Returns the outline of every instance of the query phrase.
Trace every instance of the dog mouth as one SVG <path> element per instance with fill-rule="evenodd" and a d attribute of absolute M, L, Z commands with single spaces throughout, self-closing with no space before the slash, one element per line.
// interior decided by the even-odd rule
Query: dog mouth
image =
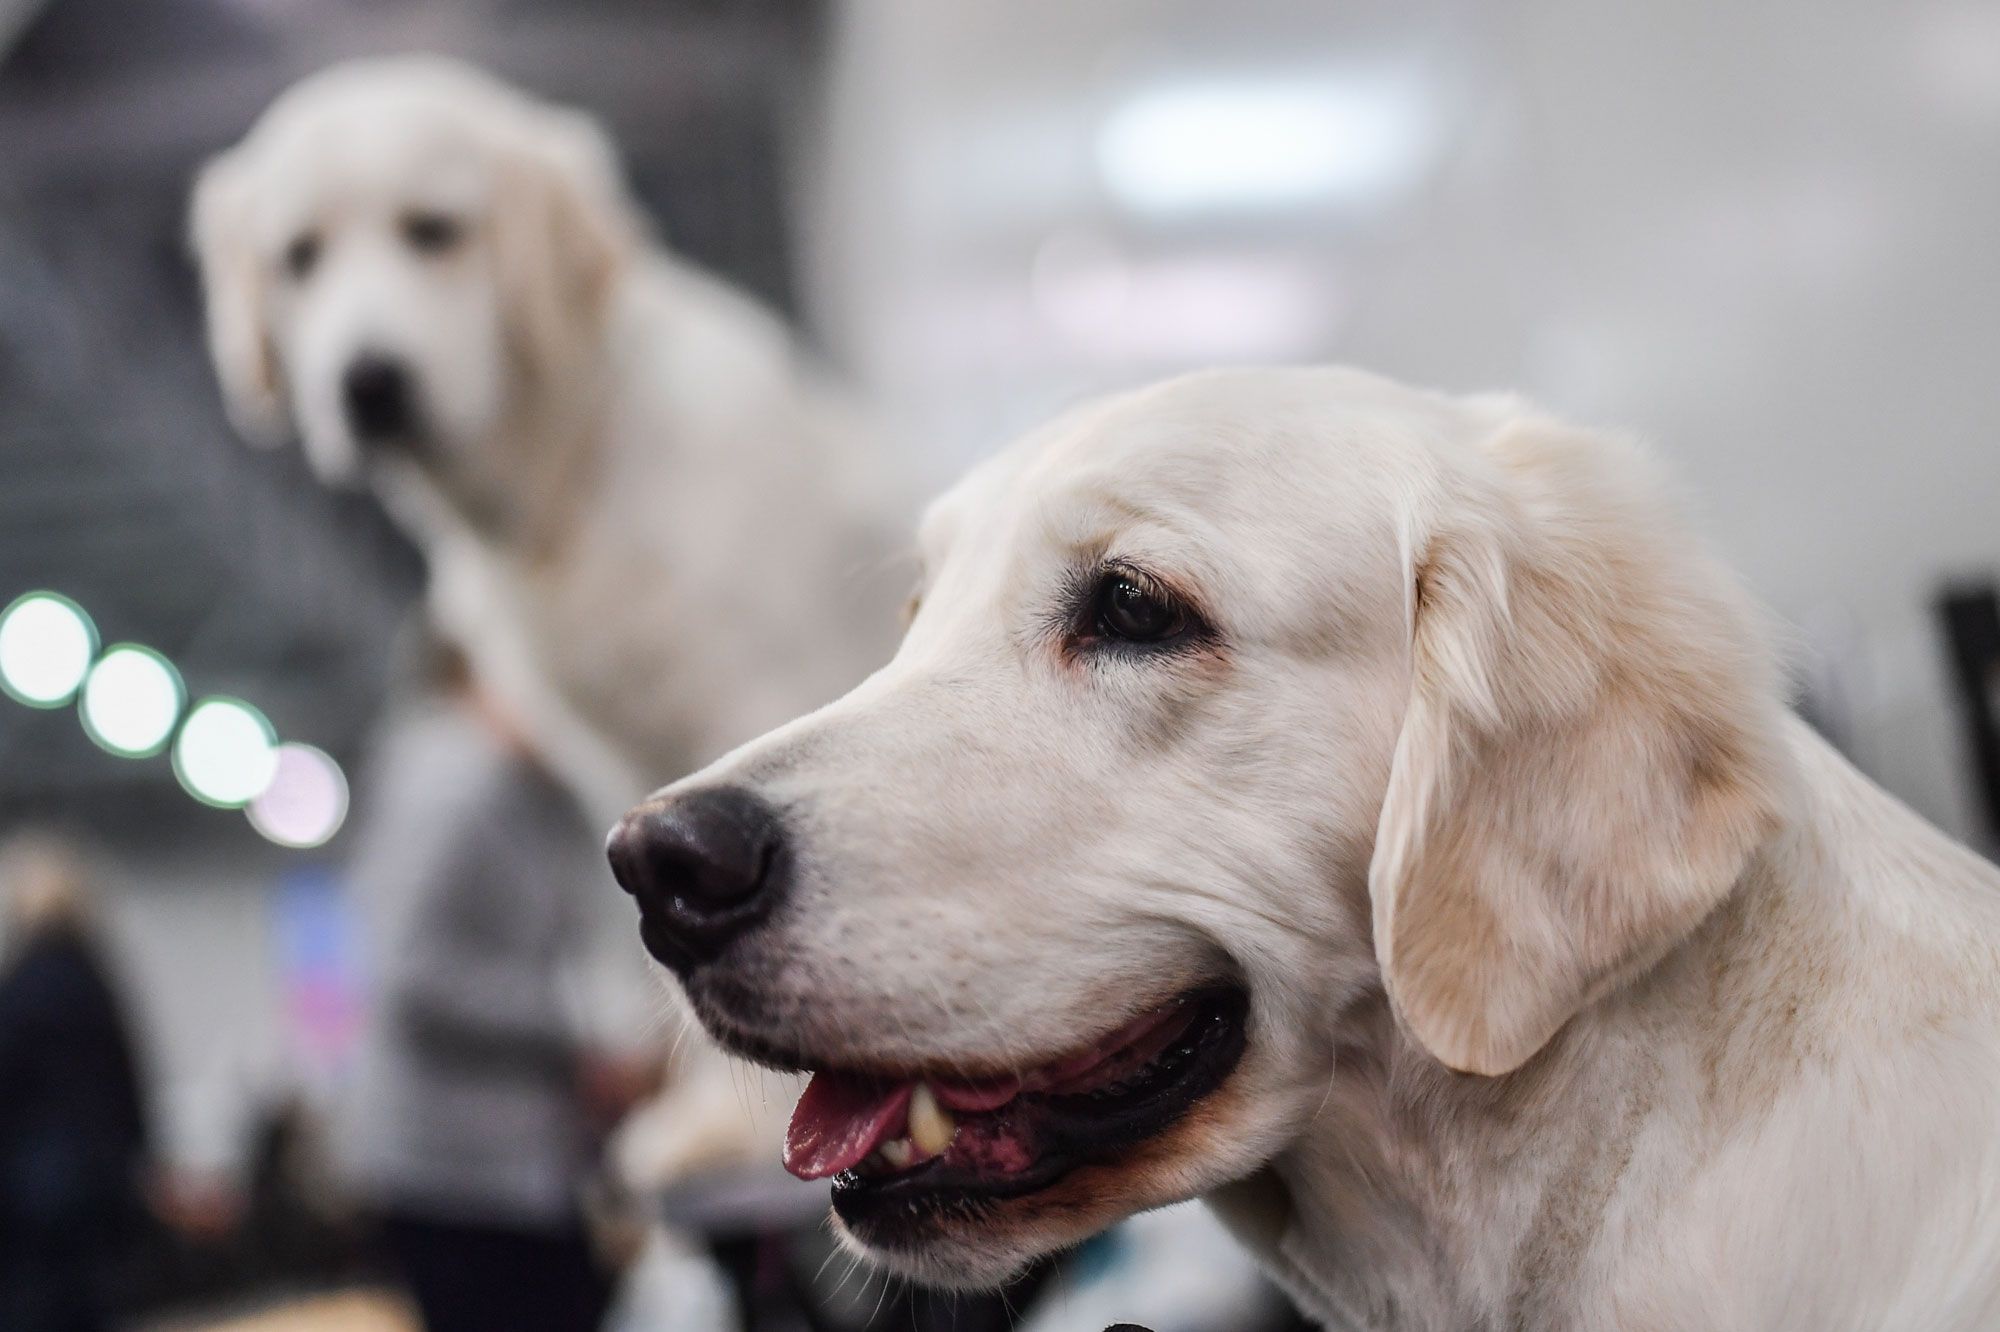
<path fill-rule="evenodd" d="M 804 1180 L 832 1178 L 834 1210 L 849 1227 L 872 1243 L 892 1245 L 898 1237 L 912 1238 L 939 1215 L 970 1216 L 982 1208 L 1047 1189 L 1081 1166 L 1103 1163 L 1167 1130 L 1230 1075 L 1246 1047 L 1247 994 L 1238 987 L 1214 986 L 1189 991 L 1070 1054 L 1017 1073 L 971 1079 L 939 1071 L 892 1075 L 864 1070 L 815 1068 L 786 1135 L 785 1167 Z"/>

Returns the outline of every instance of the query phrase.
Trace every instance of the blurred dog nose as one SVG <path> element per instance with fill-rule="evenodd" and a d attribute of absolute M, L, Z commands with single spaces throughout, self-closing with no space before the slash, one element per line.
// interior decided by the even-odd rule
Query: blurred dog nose
<path fill-rule="evenodd" d="M 342 387 L 344 408 L 353 433 L 360 440 L 374 442 L 406 434 L 412 426 L 414 417 L 410 374 L 399 360 L 376 353 L 363 353 L 350 363 L 343 377 Z"/>
<path fill-rule="evenodd" d="M 641 936 L 655 958 L 678 971 L 713 959 L 733 940 L 765 918 L 782 895 L 786 864 L 784 831 L 777 812 L 755 796 L 733 787 L 694 791 L 659 804 L 650 804 L 630 812 L 607 838 L 607 854 L 618 883 L 638 900 L 642 915 Z"/>

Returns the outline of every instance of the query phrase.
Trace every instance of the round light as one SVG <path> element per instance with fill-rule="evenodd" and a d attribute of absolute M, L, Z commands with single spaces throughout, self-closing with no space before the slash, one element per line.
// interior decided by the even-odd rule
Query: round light
<path fill-rule="evenodd" d="M 0 690 L 20 702 L 48 709 L 66 704 L 83 682 L 97 647 L 97 634 L 87 614 L 70 599 L 48 592 L 33 592 L 15 599 L 0 616 Z"/>
<path fill-rule="evenodd" d="M 245 702 L 226 698 L 209 698 L 197 704 L 189 714 L 174 743 L 173 767 L 183 787 L 199 800 L 218 807 L 231 808 L 246 805 L 264 791 L 275 775 L 278 756 L 275 732 L 263 715 Z"/>
<path fill-rule="evenodd" d="M 90 671 L 83 686 L 80 713 L 85 731 L 100 747 L 119 756 L 137 758 L 159 753 L 171 735 L 185 697 L 177 672 L 159 653 L 140 645 L 122 644 L 110 648 Z"/>
<path fill-rule="evenodd" d="M 349 798 L 347 782 L 337 762 L 315 747 L 289 742 L 277 747 L 274 773 L 267 787 L 247 805 L 246 814 L 253 827 L 268 840 L 283 846 L 298 848 L 316 847 L 328 841 L 340 828 L 347 813 Z"/>

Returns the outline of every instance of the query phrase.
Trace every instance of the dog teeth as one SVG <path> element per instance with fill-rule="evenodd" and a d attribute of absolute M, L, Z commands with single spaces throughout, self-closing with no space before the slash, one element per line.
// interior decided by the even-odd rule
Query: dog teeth
<path fill-rule="evenodd" d="M 909 1142 L 926 1159 L 943 1154 L 955 1137 L 956 1123 L 950 1112 L 939 1104 L 927 1083 L 920 1083 L 913 1094 L 908 1111 Z"/>
<path fill-rule="evenodd" d="M 942 1155 L 952 1142 L 956 1132 L 956 1123 L 950 1112 L 940 1105 L 928 1084 L 919 1084 L 912 1095 L 904 1136 L 881 1141 L 870 1159 L 891 1171 L 902 1171 Z"/>

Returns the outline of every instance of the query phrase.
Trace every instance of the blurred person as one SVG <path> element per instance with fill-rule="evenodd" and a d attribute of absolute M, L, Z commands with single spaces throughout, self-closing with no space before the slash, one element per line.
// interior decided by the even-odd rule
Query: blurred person
<path fill-rule="evenodd" d="M 357 1274 L 363 1266 L 362 1237 L 348 1196 L 334 1177 L 322 1115 L 302 1096 L 294 1092 L 279 1097 L 260 1111 L 252 1134 L 240 1227 L 243 1257 L 256 1283 L 264 1287 L 332 1285 Z"/>
<path fill-rule="evenodd" d="M 9 1332 L 85 1332 L 114 1325 L 145 1228 L 149 1143 L 147 1114 L 138 1060 L 89 902 L 89 873 L 74 850 L 53 836 L 19 836 L 0 853 L 0 885 L 5 891 L 6 926 L 0 971 L 0 1327 Z"/>
<path fill-rule="evenodd" d="M 581 1199 L 593 1167 L 593 1139 L 634 1088 L 589 1051 L 570 1022 L 564 974 L 588 945 L 593 841 L 568 793 L 547 772 L 508 711 L 470 674 L 462 655 L 449 647 L 436 653 L 433 694 L 420 717 L 391 731 L 376 763 L 371 797 L 351 866 L 353 889 L 371 941 L 372 998 L 346 1155 L 354 1183 L 380 1220 L 383 1238 L 431 1332 L 582 1332 L 600 1325 L 611 1284 L 594 1255 Z"/>

